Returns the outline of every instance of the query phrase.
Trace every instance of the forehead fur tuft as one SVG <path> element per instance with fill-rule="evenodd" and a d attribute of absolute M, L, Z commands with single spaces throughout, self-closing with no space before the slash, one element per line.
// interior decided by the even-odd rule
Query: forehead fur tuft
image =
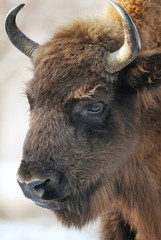
<path fill-rule="evenodd" d="M 90 86 L 86 85 L 88 86 L 82 86 L 78 89 L 75 91 L 74 95 L 74 99 L 89 98 L 96 93 L 96 91 L 100 86 L 101 88 L 101 84 L 97 84 L 99 85 L 94 86 L 96 87 L 90 88 Z"/>
<path fill-rule="evenodd" d="M 111 49 L 114 45 L 120 47 L 120 46 L 123 42 L 123 30 L 119 23 L 108 20 L 101 17 L 102 18 L 97 18 L 82 20 L 77 20 L 74 22 L 66 26 L 60 27 L 58 31 L 54 34 L 54 39 L 67 39 L 67 41 L 72 38 L 76 40 L 77 38 L 78 43 L 97 44 L 101 45 L 106 47 L 107 50 L 111 51 Z"/>

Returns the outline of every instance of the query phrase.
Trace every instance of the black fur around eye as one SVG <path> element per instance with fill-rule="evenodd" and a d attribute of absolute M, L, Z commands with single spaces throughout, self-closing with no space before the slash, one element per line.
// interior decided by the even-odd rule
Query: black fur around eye
<path fill-rule="evenodd" d="M 90 127 L 94 126 L 95 128 L 99 127 L 104 126 L 105 120 L 106 120 L 109 108 L 107 104 L 103 101 L 99 101 L 97 102 L 90 100 L 85 100 L 83 101 L 79 101 L 73 104 L 72 113 L 70 118 L 72 123 L 76 124 L 76 125 L 81 127 L 83 126 Z"/>

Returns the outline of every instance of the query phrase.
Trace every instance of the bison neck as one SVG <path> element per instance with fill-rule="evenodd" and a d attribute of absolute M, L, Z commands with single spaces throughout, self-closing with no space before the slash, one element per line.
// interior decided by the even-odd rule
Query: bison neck
<path fill-rule="evenodd" d="M 110 239 L 121 240 L 156 240 L 160 239 L 161 233 L 161 161 L 161 107 L 156 106 L 157 107 L 149 109 L 142 107 L 141 118 L 142 125 L 141 140 L 136 154 L 133 159 L 126 164 L 115 177 L 114 183 L 115 191 L 115 196 L 112 200 L 107 212 L 102 216 L 102 234 L 104 240 Z M 160 106 L 161 106 L 161 101 L 159 101 Z"/>

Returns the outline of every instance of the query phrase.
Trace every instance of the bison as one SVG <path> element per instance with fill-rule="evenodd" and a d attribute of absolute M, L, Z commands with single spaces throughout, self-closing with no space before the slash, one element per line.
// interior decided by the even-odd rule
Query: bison
<path fill-rule="evenodd" d="M 74 226 L 80 228 L 89 222 L 100 217 L 102 240 L 159 240 L 161 236 L 161 47 L 161 23 L 160 19 L 161 9 L 160 0 L 128 0 L 116 2 L 109 0 L 110 5 L 103 16 L 99 18 L 91 18 L 84 20 L 76 20 L 67 26 L 61 27 L 47 43 L 40 45 L 24 35 L 17 26 L 15 20 L 17 14 L 24 5 L 20 5 L 10 12 L 6 20 L 6 31 L 12 43 L 21 51 L 30 58 L 34 67 L 33 79 L 28 82 L 26 92 L 30 107 L 30 126 L 24 144 L 22 161 L 18 171 L 18 182 L 25 196 L 40 206 L 54 211 L 60 221 L 67 226 Z"/>

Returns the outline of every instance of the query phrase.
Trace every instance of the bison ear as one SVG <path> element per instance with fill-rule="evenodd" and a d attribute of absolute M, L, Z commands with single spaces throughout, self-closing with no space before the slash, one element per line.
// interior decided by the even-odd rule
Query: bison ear
<path fill-rule="evenodd" d="M 120 73 L 122 75 L 123 82 L 126 82 L 126 84 L 134 89 L 139 90 L 146 88 L 148 89 L 154 87 L 158 87 L 156 86 L 161 85 L 161 48 L 160 50 L 148 52 L 145 52 L 139 55 L 134 62 L 129 65 Z"/>

